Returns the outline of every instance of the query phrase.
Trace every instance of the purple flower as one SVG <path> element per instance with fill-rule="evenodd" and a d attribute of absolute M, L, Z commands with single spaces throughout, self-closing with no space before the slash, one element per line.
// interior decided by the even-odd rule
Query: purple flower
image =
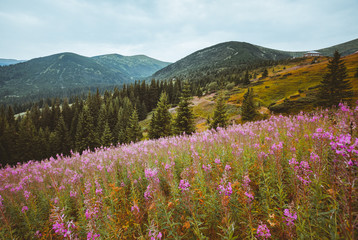
<path fill-rule="evenodd" d="M 227 196 L 231 196 L 232 192 L 231 182 L 228 182 L 226 185 L 223 183 L 218 186 L 219 194 L 223 194 Z"/>
<path fill-rule="evenodd" d="M 262 224 L 258 226 L 257 231 L 257 237 L 263 239 L 267 239 L 271 237 L 270 231 L 266 225 L 267 224 Z"/>
<path fill-rule="evenodd" d="M 288 226 L 293 226 L 294 224 L 294 220 L 298 219 L 297 218 L 297 214 L 295 212 L 291 213 L 289 209 L 285 209 L 284 212 L 286 224 Z"/>
<path fill-rule="evenodd" d="M 27 211 L 28 211 L 28 207 L 27 206 L 23 206 L 21 211 L 24 213 Z"/>
<path fill-rule="evenodd" d="M 187 191 L 189 190 L 190 184 L 188 180 L 182 180 L 184 179 L 180 180 L 179 187 L 180 188 L 182 192 Z"/>
<path fill-rule="evenodd" d="M 221 163 L 220 159 L 217 158 L 213 161 L 217 164 L 220 164 Z"/>
<path fill-rule="evenodd" d="M 227 164 L 225 167 L 225 171 L 230 171 L 231 170 L 231 166 Z"/>

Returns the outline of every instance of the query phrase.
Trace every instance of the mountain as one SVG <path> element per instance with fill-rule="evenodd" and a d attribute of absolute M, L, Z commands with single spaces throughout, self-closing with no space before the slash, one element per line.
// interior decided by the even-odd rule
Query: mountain
<path fill-rule="evenodd" d="M 292 56 L 286 52 L 260 47 L 249 43 L 232 41 L 223 43 L 222 43 L 197 51 L 178 61 L 156 72 L 152 77 L 158 79 L 162 79 L 177 76 L 184 76 L 198 70 L 209 69 L 216 69 L 233 67 L 235 66 L 263 60 L 277 60 L 289 58 Z"/>
<path fill-rule="evenodd" d="M 132 79 L 138 79 L 145 78 L 152 75 L 155 72 L 169 65 L 170 63 L 157 60 L 144 55 L 127 56 L 123 56 L 118 54 L 110 54 L 108 55 L 104 55 L 93 57 L 94 60 L 101 65 L 109 68 L 115 72 L 120 72 L 127 75 Z"/>
<path fill-rule="evenodd" d="M 11 65 L 23 62 L 25 62 L 25 60 L 8 59 L 6 59 L 0 58 L 0 66 L 4 66 Z"/>
<path fill-rule="evenodd" d="M 306 51 L 294 52 L 277 50 L 255 45 L 248 43 L 231 41 L 218 44 L 195 52 L 172 64 L 171 64 L 155 73 L 152 77 L 158 79 L 162 79 L 176 77 L 189 77 L 199 71 L 214 71 L 218 72 L 230 68 L 245 67 L 254 63 L 256 64 L 268 60 L 280 60 L 289 59 L 295 57 L 302 57 Z M 333 55 L 334 51 L 337 50 L 341 52 L 343 56 L 353 53 L 358 50 L 358 39 L 351 41 L 328 48 L 321 49 L 317 51 L 327 56 Z"/>
<path fill-rule="evenodd" d="M 168 64 L 142 55 L 128 57 L 115 54 L 92 57 L 86 57 L 72 53 L 61 53 L 53 55 L 34 59 L 18 64 L 0 67 L 0 102 L 4 100 L 25 98 L 29 96 L 41 97 L 45 94 L 53 94 L 61 92 L 69 92 L 75 89 L 85 89 L 118 85 L 131 82 L 135 79 L 147 77 Z"/>

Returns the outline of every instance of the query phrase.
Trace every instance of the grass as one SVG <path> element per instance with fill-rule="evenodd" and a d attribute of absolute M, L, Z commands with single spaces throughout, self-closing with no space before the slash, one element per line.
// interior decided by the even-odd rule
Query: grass
<path fill-rule="evenodd" d="M 339 109 L 325 110 L 291 116 L 273 116 L 268 120 L 231 126 L 226 129 L 208 130 L 188 136 L 181 136 L 144 141 L 133 144 L 98 149 L 94 152 L 73 153 L 71 157 L 59 157 L 37 162 L 31 162 L 12 167 L 6 167 L 0 170 L 0 238 L 5 239 L 196 239 L 296 239 L 357 239 L 357 227 L 358 197 L 357 189 L 354 185 L 358 177 L 358 133 L 355 127 L 358 123 L 358 108 L 352 109 L 342 104 Z"/>

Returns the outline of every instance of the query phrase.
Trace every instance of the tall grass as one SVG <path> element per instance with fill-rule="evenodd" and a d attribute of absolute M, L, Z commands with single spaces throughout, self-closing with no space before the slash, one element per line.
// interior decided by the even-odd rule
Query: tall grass
<path fill-rule="evenodd" d="M 358 140 L 357 136 L 358 108 L 352 109 L 342 104 L 336 109 L 319 111 L 307 114 L 303 113 L 293 116 L 272 116 L 269 120 L 232 126 L 226 129 L 211 130 L 188 136 L 171 137 L 108 148 L 101 148 L 93 152 L 73 153 L 71 157 L 58 156 L 41 162 L 30 162 L 14 167 L 6 167 L 0 170 L 0 235 L 3 239 L 235 239 L 358 239 L 357 222 L 358 200 L 357 188 L 358 166 Z"/>

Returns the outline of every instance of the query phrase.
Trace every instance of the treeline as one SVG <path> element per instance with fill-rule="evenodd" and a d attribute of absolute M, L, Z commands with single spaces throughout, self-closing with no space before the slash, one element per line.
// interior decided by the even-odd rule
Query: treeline
<path fill-rule="evenodd" d="M 48 89 L 41 92 L 19 97 L 20 96 L 16 96 L 8 97 L 0 99 L 0 105 L 4 105 L 6 109 L 10 106 L 12 107 L 15 114 L 25 112 L 30 109 L 36 104 L 39 108 L 43 108 L 47 103 L 50 107 L 53 103 L 57 97 L 62 105 L 63 102 L 66 98 L 69 104 L 74 103 L 76 98 L 85 99 L 87 98 L 88 92 L 95 93 L 99 90 L 99 92 L 103 95 L 105 91 L 112 91 L 115 87 L 122 88 L 122 86 L 100 86 L 79 87 L 75 88 L 53 89 Z M 0 93 L 5 96 L 10 94 L 6 90 Z"/>
<path fill-rule="evenodd" d="M 158 81 L 153 79 L 148 84 L 144 81 L 137 81 L 133 84 L 123 86 L 120 91 L 117 87 L 112 91 L 105 91 L 102 96 L 98 90 L 95 94 L 89 93 L 85 100 L 76 97 L 71 105 L 67 99 L 62 100 L 58 99 L 53 100 L 50 105 L 46 101 L 41 109 L 36 103 L 22 116 L 15 117 L 13 108 L 9 106 L 0 108 L 0 162 L 3 166 L 7 164 L 13 165 L 19 162 L 24 162 L 30 160 L 41 160 L 58 154 L 69 155 L 71 151 L 81 152 L 88 148 L 93 150 L 97 147 L 115 145 L 119 143 L 127 143 L 140 140 L 142 135 L 139 127 L 138 122 L 146 118 L 147 114 L 156 107 L 161 93 L 165 92 L 167 96 L 167 104 L 174 105 L 179 104 L 182 87 L 182 83 L 180 79 L 169 81 Z"/>

